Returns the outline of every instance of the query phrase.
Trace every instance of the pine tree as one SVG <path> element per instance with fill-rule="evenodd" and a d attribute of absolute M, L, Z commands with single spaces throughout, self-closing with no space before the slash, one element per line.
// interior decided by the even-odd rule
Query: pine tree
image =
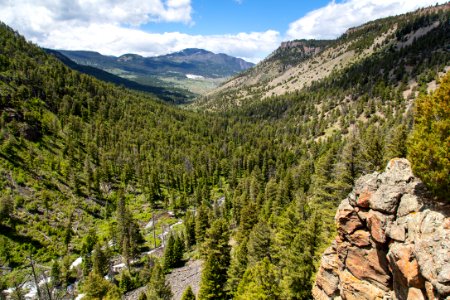
<path fill-rule="evenodd" d="M 107 251 L 102 250 L 100 243 L 97 243 L 94 248 L 92 255 L 92 257 L 93 271 L 102 276 L 106 275 L 108 273 L 110 265 L 109 264 L 109 259 Z"/>
<path fill-rule="evenodd" d="M 450 73 L 448 73 L 441 81 L 440 87 L 431 95 L 419 97 L 416 102 L 416 107 L 414 117 L 414 125 L 412 134 L 408 143 L 409 159 L 411 160 L 414 173 L 421 178 L 424 183 L 438 196 L 443 199 L 449 199 L 450 191 L 450 157 L 449 153 L 450 145 Z"/>
<path fill-rule="evenodd" d="M 269 259 L 266 256 L 265 258 L 246 271 L 241 282 L 240 281 L 235 299 L 240 300 L 274 300 L 281 299 L 281 290 L 279 286 L 279 277 L 275 266 L 270 263 Z"/>
<path fill-rule="evenodd" d="M 381 130 L 378 126 L 371 124 L 362 134 L 361 142 L 362 148 L 360 152 L 359 159 L 365 173 L 369 173 L 380 170 L 384 166 L 385 146 L 383 134 Z"/>
<path fill-rule="evenodd" d="M 244 274 L 247 267 L 248 260 L 247 255 L 248 252 L 247 247 L 248 241 L 248 237 L 245 237 L 242 241 L 232 252 L 231 264 L 228 270 L 227 290 L 229 291 L 230 296 L 234 296 L 237 290 L 239 284 Z"/>
<path fill-rule="evenodd" d="M 171 269 L 175 265 L 176 261 L 174 252 L 175 236 L 171 233 L 165 244 L 164 255 L 164 269 L 167 271 Z"/>
<path fill-rule="evenodd" d="M 55 261 L 53 262 L 50 274 L 51 278 L 52 285 L 56 287 L 61 285 L 61 268 L 57 260 L 53 260 Z"/>
<path fill-rule="evenodd" d="M 207 249 L 205 265 L 203 271 L 199 295 L 199 299 L 227 299 L 226 289 L 227 275 L 227 270 L 230 263 L 229 231 L 227 222 L 222 218 L 221 218 L 213 222 L 212 227 L 207 230 L 207 236 L 205 242 L 205 249 Z"/>
<path fill-rule="evenodd" d="M 202 205 L 197 209 L 196 215 L 195 226 L 195 235 L 197 243 L 197 244 L 201 244 L 204 240 L 206 231 L 208 227 L 209 223 L 208 216 L 208 209 L 206 206 Z"/>
<path fill-rule="evenodd" d="M 186 248 L 189 249 L 194 246 L 196 242 L 195 231 L 195 218 L 191 212 L 187 210 L 184 220 L 185 230 L 186 244 Z"/>
<path fill-rule="evenodd" d="M 6 223 L 7 220 L 10 220 L 14 209 L 14 204 L 10 195 L 2 195 L 0 199 L 0 224 L 2 224 Z"/>
<path fill-rule="evenodd" d="M 96 243 L 97 243 L 97 237 L 94 229 L 92 228 L 91 228 L 88 233 L 85 237 L 83 241 L 81 252 L 82 260 L 82 266 L 83 274 L 87 276 L 90 272 L 92 268 L 92 252 Z"/>
<path fill-rule="evenodd" d="M 172 292 L 169 285 L 167 283 L 165 278 L 165 274 L 163 269 L 159 263 L 156 263 L 153 268 L 151 277 L 150 281 L 148 285 L 147 294 L 147 298 L 150 300 L 170 300 L 172 296 Z"/>
<path fill-rule="evenodd" d="M 195 300 L 196 298 L 194 293 L 191 287 L 192 286 L 188 286 L 183 293 L 181 300 Z"/>
<path fill-rule="evenodd" d="M 178 267 L 182 265 L 184 252 L 185 250 L 185 242 L 182 234 L 177 234 L 174 242 L 173 251 L 175 262 L 174 267 Z"/>
<path fill-rule="evenodd" d="M 296 235 L 289 248 L 285 250 L 282 259 L 281 264 L 283 267 L 283 276 L 281 285 L 283 286 L 283 298 L 290 299 L 311 299 L 312 281 L 315 270 L 315 264 L 321 255 L 317 252 L 322 241 L 321 238 L 321 232 L 322 228 L 320 218 L 317 213 L 313 213 Z"/>
<path fill-rule="evenodd" d="M 247 246 L 248 250 L 248 261 L 249 265 L 253 265 L 260 261 L 266 257 L 270 259 L 271 257 L 272 236 L 271 230 L 267 223 L 263 221 L 261 221 L 255 225 L 250 234 L 248 244 Z"/>

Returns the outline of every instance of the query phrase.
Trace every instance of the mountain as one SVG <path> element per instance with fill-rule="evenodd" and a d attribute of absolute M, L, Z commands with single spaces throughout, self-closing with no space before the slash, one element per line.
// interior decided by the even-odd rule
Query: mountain
<path fill-rule="evenodd" d="M 145 57 L 134 54 L 125 54 L 118 57 L 114 56 L 104 56 L 97 52 L 87 51 L 78 51 L 56 50 L 78 64 L 95 67 L 127 79 L 132 80 L 145 85 L 153 85 L 165 87 L 177 87 L 190 90 L 195 93 L 200 93 L 215 86 L 226 78 L 243 71 L 254 65 L 239 58 L 232 57 L 225 54 L 217 54 L 201 49 L 190 48 L 175 53 L 153 57 Z"/>
<path fill-rule="evenodd" d="M 280 47 L 260 63 L 235 77 L 216 89 L 208 93 L 208 97 L 216 98 L 223 92 L 239 90 L 243 90 L 248 87 L 252 87 L 255 85 L 262 86 L 270 82 L 272 78 L 277 78 L 290 69 L 309 58 L 314 56 L 324 50 L 327 45 L 331 43 L 331 41 L 321 40 L 298 40 L 294 41 L 283 42 Z"/>
<path fill-rule="evenodd" d="M 295 41 L 284 43 L 269 57 L 244 73 L 233 78 L 209 93 L 194 105 L 196 106 L 213 110 L 218 110 L 241 106 L 259 99 L 265 99 L 290 93 L 294 93 L 311 86 L 319 81 L 343 72 L 349 67 L 362 64 L 366 61 L 383 55 L 387 57 L 394 53 L 400 54 L 405 47 L 411 45 L 423 36 L 426 38 L 431 35 L 442 35 L 447 28 L 445 21 L 441 21 L 426 17 L 427 14 L 435 10 L 448 9 L 448 3 L 441 6 L 433 7 L 400 16 L 387 18 L 370 22 L 361 26 L 350 29 L 339 38 L 332 41 Z M 395 69 L 396 74 L 403 74 L 410 70 L 399 65 Z M 439 51 L 446 51 L 446 46 L 439 43 Z M 287 63 L 283 60 L 287 57 L 296 57 Z M 291 55 L 292 50 L 297 51 L 300 55 Z M 393 66 L 387 66 L 390 70 Z"/>
<path fill-rule="evenodd" d="M 0 28 L 0 293 L 13 298 L 54 298 L 119 299 L 130 294 L 139 299 L 170 298 L 172 284 L 177 295 L 188 288 L 184 274 L 193 274 L 192 287 L 199 299 L 311 299 L 319 289 L 337 296 L 336 277 L 351 291 L 375 287 L 387 293 L 396 282 L 422 291 L 422 287 L 448 297 L 447 258 L 438 251 L 415 253 L 440 264 L 421 264 L 420 276 L 403 278 L 397 270 L 387 271 L 382 261 L 390 246 L 400 241 L 404 223 L 399 215 L 404 204 L 411 203 L 407 218 L 420 216 L 420 235 L 432 234 L 414 244 L 414 249 L 428 242 L 433 249 L 439 249 L 440 237 L 433 234 L 432 222 L 447 230 L 447 220 L 433 213 L 411 208 L 420 202 L 413 200 L 426 187 L 431 196 L 426 204 L 440 208 L 447 203 L 450 166 L 447 153 L 450 123 L 448 106 L 450 58 L 449 46 L 450 6 L 445 4 L 386 19 L 381 19 L 351 30 L 337 41 L 299 41 L 289 44 L 267 59 L 280 67 L 277 77 L 304 64 L 314 67 L 313 61 L 329 50 L 330 58 L 343 56 L 340 45 L 352 46 L 359 59 L 296 91 L 265 97 L 247 89 L 231 91 L 237 96 L 248 92 L 249 98 L 238 98 L 240 103 L 222 96 L 206 99 L 205 106 L 176 107 L 162 102 L 149 94 L 121 88 L 72 69 L 4 24 Z M 343 228 L 336 228 L 334 217 L 340 202 L 353 191 L 361 201 L 343 206 L 342 222 L 361 230 L 360 241 L 348 232 L 337 251 L 340 255 L 324 273 L 317 273 L 324 252 Z M 388 162 L 395 157 L 407 157 L 424 186 L 417 186 L 418 180 L 402 167 L 394 178 L 389 172 L 381 174 Z M 393 252 L 393 267 L 415 266 L 413 256 L 402 260 L 401 252 Z M 345 278 L 329 269 L 345 258 L 356 263 L 338 265 Z M 418 229 L 408 227 L 408 247 Z M 382 38 L 387 41 L 372 48 L 374 41 Z M 370 244 L 356 248 L 352 243 L 366 242 Z M 379 278 L 387 281 L 387 287 L 377 283 Z M 329 291 L 322 285 L 329 278 Z M 123 60 L 142 59 L 132 55 Z M 389 224 L 389 240 L 384 226 Z M 370 181 L 363 184 L 361 177 Z"/>
<path fill-rule="evenodd" d="M 103 81 L 108 82 L 131 89 L 144 92 L 150 93 L 169 103 L 184 104 L 190 101 L 194 98 L 194 94 L 190 93 L 189 91 L 176 89 L 177 88 L 166 88 L 159 86 L 144 85 L 115 75 L 97 68 L 91 66 L 81 65 L 76 63 L 57 51 L 49 49 L 43 49 L 48 53 L 52 54 L 67 66 L 74 70 L 78 71 L 85 74 L 93 76 L 98 79 Z"/>

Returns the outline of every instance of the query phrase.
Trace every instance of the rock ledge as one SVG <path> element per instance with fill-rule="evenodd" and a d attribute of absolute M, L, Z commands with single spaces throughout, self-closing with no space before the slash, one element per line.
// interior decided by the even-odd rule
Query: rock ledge
<path fill-rule="evenodd" d="M 338 235 L 331 245 L 324 253 L 313 290 L 315 300 L 345 299 L 450 299 L 450 204 L 444 204 L 432 201 L 423 184 L 412 172 L 410 164 L 407 159 L 397 159 L 390 160 L 385 172 L 365 175 L 358 179 L 352 192 L 341 202 L 335 217 L 338 231 Z"/>

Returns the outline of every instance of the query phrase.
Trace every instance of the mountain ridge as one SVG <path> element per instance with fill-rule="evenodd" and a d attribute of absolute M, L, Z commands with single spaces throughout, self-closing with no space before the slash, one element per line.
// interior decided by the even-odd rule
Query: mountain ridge
<path fill-rule="evenodd" d="M 192 93 L 201 94 L 215 87 L 227 78 L 240 72 L 254 65 L 240 58 L 233 57 L 222 53 L 217 54 L 203 49 L 193 48 L 188 48 L 177 52 L 151 57 L 146 57 L 136 54 L 129 53 L 118 56 L 107 56 L 94 51 L 86 51 L 56 50 L 75 62 L 81 65 L 85 65 L 95 67 L 123 78 L 134 81 L 142 85 L 156 86 L 164 88 L 175 88 L 187 90 Z M 197 76 L 194 80 L 187 75 L 193 75 Z"/>
<path fill-rule="evenodd" d="M 159 86 L 145 85 L 117 76 L 113 74 L 91 66 L 78 64 L 67 57 L 58 51 L 49 49 L 43 49 L 48 53 L 52 54 L 67 66 L 82 73 L 93 76 L 100 80 L 111 83 L 138 91 L 150 93 L 164 101 L 176 104 L 184 104 L 190 101 L 194 98 L 194 95 L 185 90 L 178 90 L 174 88 L 166 88 Z M 120 59 L 122 56 L 117 59 Z"/>
<path fill-rule="evenodd" d="M 223 77 L 229 76 L 235 73 L 246 69 L 254 65 L 240 58 L 236 58 L 222 53 L 217 54 L 203 49 L 193 48 L 186 48 L 186 49 L 176 52 L 163 55 L 146 57 L 137 54 L 129 53 L 118 56 L 108 55 L 103 55 L 96 51 L 76 50 L 53 50 L 59 52 L 76 62 L 83 65 L 95 65 L 102 68 L 108 67 L 121 66 L 114 63 L 123 63 L 128 70 L 137 70 L 142 72 L 146 70 L 153 75 L 160 73 L 157 63 L 165 62 L 173 66 L 182 68 L 184 66 L 175 63 L 185 63 L 192 64 L 195 62 L 219 63 L 226 62 L 233 64 L 227 69 L 217 74 L 212 71 L 200 69 L 205 66 L 195 66 L 194 72 L 198 70 L 199 75 L 207 77 L 217 78 L 218 76 Z M 139 64 L 143 64 L 143 66 L 126 66 L 131 60 L 138 61 Z M 104 67 L 103 63 L 109 64 Z M 185 65 L 186 68 L 192 65 Z M 173 72 L 173 70 L 168 70 Z"/>
<path fill-rule="evenodd" d="M 366 59 L 383 51 L 389 51 L 390 47 L 394 47 L 399 51 L 406 41 L 399 41 L 400 37 L 407 38 L 407 42 L 411 43 L 422 36 L 426 36 L 430 30 L 444 30 L 448 25 L 446 21 L 428 20 L 428 16 L 436 16 L 439 11 L 448 13 L 450 9 L 450 3 L 426 8 L 410 13 L 369 22 L 360 26 L 348 29 L 341 37 L 331 41 L 324 41 L 325 46 L 316 53 L 304 59 L 298 59 L 285 68 L 280 68 L 281 60 L 276 57 L 277 52 L 283 53 L 284 49 L 289 46 L 289 42 L 283 44 L 270 56 L 252 68 L 229 80 L 197 101 L 193 106 L 213 110 L 222 110 L 241 106 L 248 102 L 253 102 L 253 98 L 261 100 L 276 96 L 297 92 L 337 72 Z M 291 41 L 291 45 L 295 45 L 299 42 Z M 399 36 L 393 36 L 395 31 Z M 429 29 L 422 29 L 428 25 Z M 304 46 L 300 43 L 300 47 Z"/>

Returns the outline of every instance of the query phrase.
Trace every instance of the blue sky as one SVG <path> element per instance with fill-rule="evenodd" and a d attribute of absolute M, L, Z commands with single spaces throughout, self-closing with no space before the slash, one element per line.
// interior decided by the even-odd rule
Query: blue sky
<path fill-rule="evenodd" d="M 142 26 L 142 29 L 156 32 L 175 31 L 185 32 L 191 34 L 211 35 L 218 34 L 236 34 L 242 32 L 260 32 L 272 29 L 281 32 L 287 31 L 290 23 L 300 18 L 310 11 L 324 6 L 330 1 L 322 0 L 307 1 L 283 0 L 274 1 L 262 0 L 192 0 L 192 16 L 193 24 L 173 23 L 149 23 Z"/>
<path fill-rule="evenodd" d="M 448 0 L 316 0 L 312 1 L 296 0 L 12 0 L 0 0 L 0 20 L 11 26 L 33 42 L 43 47 L 56 49 L 97 51 L 103 54 L 116 56 L 128 53 L 134 53 L 146 56 L 153 56 L 165 54 L 188 48 L 201 48 L 218 53 L 224 53 L 243 58 L 249 61 L 258 62 L 277 48 L 282 41 L 305 38 L 310 39 L 330 39 L 338 37 L 349 28 L 379 18 L 408 12 L 423 7 L 445 2 Z"/>

